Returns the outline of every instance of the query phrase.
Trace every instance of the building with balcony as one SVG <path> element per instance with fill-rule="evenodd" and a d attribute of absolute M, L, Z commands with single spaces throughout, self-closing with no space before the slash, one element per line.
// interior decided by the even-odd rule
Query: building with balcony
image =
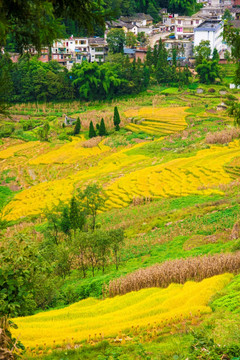
<path fill-rule="evenodd" d="M 177 51 L 177 55 L 183 59 L 181 60 L 186 60 L 187 62 L 189 58 L 193 56 L 193 37 L 192 37 L 188 39 L 169 39 L 163 40 L 166 48 L 170 56 L 173 49 L 176 49 Z"/>
<path fill-rule="evenodd" d="M 181 39 L 194 35 L 194 28 L 195 28 L 203 22 L 203 20 L 201 17 L 197 17 L 193 16 L 192 17 L 184 16 L 179 16 L 174 18 L 175 22 L 175 38 L 177 39 L 181 38 Z"/>

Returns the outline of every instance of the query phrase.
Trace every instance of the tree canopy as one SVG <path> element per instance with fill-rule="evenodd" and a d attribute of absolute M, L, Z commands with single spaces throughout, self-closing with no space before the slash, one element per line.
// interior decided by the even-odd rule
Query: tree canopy
<path fill-rule="evenodd" d="M 63 35 L 65 30 L 63 23 L 62 18 L 69 18 L 74 20 L 80 25 L 85 28 L 90 32 L 93 32 L 94 26 L 98 25 L 104 28 L 105 18 L 109 12 L 104 9 L 102 1 L 82 0 L 61 0 L 57 1 L 53 0 L 2 0 L 0 10 L 0 45 L 4 46 L 9 35 L 12 34 L 19 50 L 22 51 L 25 47 L 34 46 L 38 51 L 43 46 L 49 46 L 53 40 Z"/>

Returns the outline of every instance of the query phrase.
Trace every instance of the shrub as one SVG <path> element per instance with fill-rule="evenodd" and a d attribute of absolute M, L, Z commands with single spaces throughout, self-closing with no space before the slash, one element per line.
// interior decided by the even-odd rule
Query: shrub
<path fill-rule="evenodd" d="M 213 88 L 209 88 L 208 91 L 210 93 L 215 93 L 216 90 Z"/>
<path fill-rule="evenodd" d="M 238 99 L 233 95 L 231 94 L 227 96 L 227 99 L 230 101 L 235 101 Z"/>
<path fill-rule="evenodd" d="M 58 139 L 63 141 L 67 140 L 68 141 L 72 141 L 70 137 L 66 134 L 63 133 L 59 135 L 58 138 Z"/>

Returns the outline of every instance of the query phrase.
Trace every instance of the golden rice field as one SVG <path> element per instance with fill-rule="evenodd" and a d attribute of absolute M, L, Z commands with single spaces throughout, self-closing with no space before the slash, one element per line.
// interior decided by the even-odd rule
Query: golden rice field
<path fill-rule="evenodd" d="M 25 346 L 33 348 L 39 346 L 45 348 L 49 347 L 62 346 L 67 343 L 80 342 L 84 340 L 93 341 L 97 341 L 106 338 L 119 336 L 123 339 L 133 335 L 136 330 L 139 333 L 148 334 L 149 332 L 158 333 L 164 332 L 164 329 L 169 328 L 176 331 L 176 325 L 179 324 L 178 331 L 185 326 L 187 320 L 193 325 L 204 314 L 210 313 L 211 310 L 208 304 L 212 296 L 226 286 L 233 276 L 232 274 L 225 274 L 206 279 L 198 283 L 191 281 L 187 282 L 183 285 L 177 284 L 171 284 L 167 289 L 157 288 L 151 288 L 129 293 L 125 295 L 103 300 L 99 300 L 91 298 L 86 299 L 62 309 L 49 311 L 26 317 L 13 319 L 18 326 L 18 330 L 13 330 L 13 335 L 20 338 L 22 342 Z"/>
<path fill-rule="evenodd" d="M 83 147 L 85 139 L 82 137 L 73 138 L 72 142 L 63 145 L 57 144 L 54 148 L 51 143 L 30 142 L 4 147 L 0 151 L 1 171 L 9 167 L 13 173 L 17 173 L 17 179 L 25 189 L 15 195 L 14 199 L 5 208 L 5 217 L 9 220 L 14 220 L 28 216 L 40 214 L 46 207 L 50 208 L 60 201 L 68 202 L 77 187 L 83 187 L 93 181 L 100 181 L 106 190 L 108 197 L 105 210 L 127 206 L 136 198 L 148 197 L 153 199 L 164 197 L 183 196 L 191 194 L 208 194 L 219 192 L 218 185 L 231 182 L 232 174 L 226 164 L 232 164 L 233 159 L 238 159 L 240 155 L 239 139 L 232 142 L 226 147 L 213 145 L 209 149 L 201 150 L 194 156 L 186 158 L 179 158 L 163 164 L 154 164 L 153 159 L 144 155 L 134 155 L 133 151 L 129 155 L 128 148 L 112 150 L 101 141 L 97 146 L 89 147 Z M 185 107 L 161 108 L 144 107 L 136 110 L 128 110 L 125 115 L 129 117 L 151 119 L 154 125 L 164 127 L 165 134 L 185 128 L 187 124 L 185 120 Z M 132 149 L 143 146 L 143 144 L 136 144 Z M 4 159 L 8 159 L 8 165 Z M 237 165 L 233 168 L 237 169 Z"/>
<path fill-rule="evenodd" d="M 186 119 L 185 121 L 186 114 L 185 110 L 187 109 L 186 107 L 166 108 L 162 108 L 145 107 L 138 109 L 133 109 L 125 111 L 125 116 L 132 119 L 133 122 L 129 123 L 126 127 L 128 129 L 135 132 L 144 132 L 151 135 L 155 135 L 162 136 L 171 134 L 175 132 L 184 130 L 187 126 Z"/>
<path fill-rule="evenodd" d="M 232 177 L 237 178 L 239 178 L 240 176 L 240 156 L 239 156 L 235 158 L 231 161 L 231 162 L 225 165 L 225 170 L 229 173 L 230 173 Z"/>
<path fill-rule="evenodd" d="M 164 197 L 183 196 L 191 194 L 209 194 L 219 192 L 217 188 L 218 184 L 226 184 L 231 181 L 231 177 L 224 169 L 224 165 L 240 154 L 239 139 L 224 147 L 218 146 L 212 146 L 211 148 L 199 151 L 195 156 L 187 158 L 179 158 L 163 164 L 153 166 L 150 158 L 143 155 L 127 155 L 128 149 L 122 150 L 105 157 L 95 166 L 90 167 L 86 170 L 79 171 L 62 179 L 55 180 L 41 183 L 19 193 L 15 197 L 6 207 L 6 218 L 12 220 L 31 215 L 39 214 L 46 206 L 50 207 L 60 201 L 68 201 L 71 197 L 76 187 L 83 186 L 92 181 L 101 179 L 105 186 L 108 197 L 106 204 L 106 209 L 121 207 L 129 205 L 134 197 L 146 197 L 157 198 Z M 134 146 L 139 148 L 143 144 L 139 144 Z"/>
<path fill-rule="evenodd" d="M 187 158 L 179 158 L 164 164 L 149 167 L 139 170 L 120 178 L 107 188 L 107 193 L 109 197 L 106 204 L 108 208 L 125 206 L 131 202 L 134 197 L 149 197 L 153 198 L 168 197 L 183 196 L 191 194 L 210 194 L 220 191 L 216 188 L 220 184 L 225 184 L 231 182 L 231 177 L 224 171 L 224 164 L 230 161 L 231 159 L 240 154 L 240 145 L 239 140 L 231 143 L 226 147 L 213 146 L 209 149 L 199 151 L 195 156 Z"/>
<path fill-rule="evenodd" d="M 82 186 L 86 185 L 89 181 L 102 179 L 102 181 L 108 182 L 110 178 L 119 177 L 120 172 L 128 172 L 141 166 L 141 162 L 149 162 L 149 158 L 142 155 L 129 156 L 126 154 L 127 150 L 126 149 L 110 155 L 99 161 L 97 166 L 93 166 L 78 172 L 65 178 L 41 183 L 24 190 L 17 194 L 11 202 L 5 207 L 6 219 L 13 220 L 30 215 L 35 215 L 41 213 L 43 209 L 47 207 L 51 208 L 54 204 L 57 205 L 59 200 L 64 202 L 69 201 L 76 187 Z M 139 144 L 134 146 L 136 147 L 140 146 Z"/>
<path fill-rule="evenodd" d="M 7 159 L 11 157 L 16 156 L 20 153 L 19 152 L 32 148 L 37 146 L 41 143 L 40 142 L 30 141 L 32 142 L 27 142 L 11 146 L 10 145 L 7 149 L 0 151 L 0 159 Z"/>
<path fill-rule="evenodd" d="M 48 164 L 57 163 L 62 163 L 66 164 L 73 163 L 80 160 L 93 156 L 98 155 L 111 149 L 104 145 L 102 140 L 97 146 L 90 148 L 86 148 L 82 147 L 82 143 L 86 140 L 82 137 L 80 138 L 73 138 L 71 143 L 65 144 L 58 149 L 49 152 L 31 160 L 29 162 L 30 165 Z"/>

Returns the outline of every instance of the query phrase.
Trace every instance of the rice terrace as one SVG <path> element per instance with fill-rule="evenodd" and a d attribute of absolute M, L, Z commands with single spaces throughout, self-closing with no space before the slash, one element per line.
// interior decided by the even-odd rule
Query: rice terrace
<path fill-rule="evenodd" d="M 78 1 L 28 0 L 23 2 L 3 0 L 0 19 L 0 334 L 0 360 L 240 360 L 240 61 L 240 14 L 238 1 L 177 1 L 83 0 Z"/>

